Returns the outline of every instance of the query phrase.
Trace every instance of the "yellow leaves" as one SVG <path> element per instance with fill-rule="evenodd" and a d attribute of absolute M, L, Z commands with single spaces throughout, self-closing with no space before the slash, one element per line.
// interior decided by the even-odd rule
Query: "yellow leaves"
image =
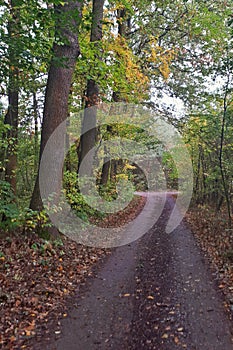
<path fill-rule="evenodd" d="M 154 297 L 150 295 L 146 298 L 149 300 L 154 300 Z"/>
<path fill-rule="evenodd" d="M 84 17 L 88 17 L 91 11 L 91 4 L 90 4 L 83 6 L 82 11 L 83 18 Z"/>
<path fill-rule="evenodd" d="M 119 85 L 119 90 L 124 91 L 125 89 L 126 96 L 123 97 L 127 99 L 127 94 L 129 90 L 131 96 L 141 97 L 148 91 L 149 87 L 149 80 L 147 76 L 143 74 L 140 66 L 137 61 L 137 58 L 132 51 L 123 37 L 119 35 L 118 36 L 112 35 L 111 40 L 108 39 L 105 43 L 105 49 L 109 54 L 110 61 L 112 66 L 111 73 L 115 82 L 115 86 Z"/>
<path fill-rule="evenodd" d="M 149 62 L 156 64 L 159 71 L 162 75 L 165 80 L 167 80 L 169 76 L 170 72 L 170 65 L 176 54 L 175 50 L 173 49 L 165 49 L 162 47 L 158 45 L 157 38 L 151 36 L 151 38 L 149 42 L 149 50 L 144 50 L 144 52 Z"/>
<path fill-rule="evenodd" d="M 128 163 L 126 163 L 125 168 L 125 170 L 132 170 L 136 168 L 136 167 Z"/>
<path fill-rule="evenodd" d="M 113 13 L 117 11 L 118 10 L 124 10 L 125 8 L 125 4 L 123 4 L 120 2 L 114 2 L 114 4 L 112 4 L 110 8 L 109 7 L 107 11 Z M 128 1 L 129 5 L 131 1 Z"/>

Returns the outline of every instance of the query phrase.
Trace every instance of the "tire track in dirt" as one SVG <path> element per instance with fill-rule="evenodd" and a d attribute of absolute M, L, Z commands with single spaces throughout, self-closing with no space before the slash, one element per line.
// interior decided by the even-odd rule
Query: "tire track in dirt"
<path fill-rule="evenodd" d="M 62 330 L 60 338 L 46 345 L 47 349 L 77 350 L 134 349 L 178 350 L 182 349 L 195 350 L 233 350 L 232 333 L 232 325 L 224 310 L 222 296 L 210 271 L 205 257 L 196 244 L 192 234 L 188 227 L 183 223 L 171 234 L 165 234 L 165 226 L 174 203 L 169 195 L 165 208 L 160 218 L 154 227 L 139 240 L 123 247 L 115 248 L 110 256 L 106 258 L 93 278 L 89 279 L 86 284 L 72 301 L 73 306 L 67 319 L 62 321 Z"/>

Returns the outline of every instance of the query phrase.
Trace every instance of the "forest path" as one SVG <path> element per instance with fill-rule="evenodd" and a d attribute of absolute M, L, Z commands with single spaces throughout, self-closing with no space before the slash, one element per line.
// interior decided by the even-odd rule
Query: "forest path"
<path fill-rule="evenodd" d="M 222 296 L 218 288 L 204 256 L 197 246 L 193 236 L 186 224 L 182 223 L 172 234 L 165 234 L 165 227 L 174 203 L 172 198 L 168 195 L 166 205 L 162 214 L 154 227 L 145 235 L 137 241 L 125 246 L 115 248 L 110 256 L 105 259 L 96 272 L 95 276 L 87 281 L 85 286 L 81 288 L 76 298 L 72 300 L 73 305 L 68 317 L 62 321 L 61 337 L 45 346 L 50 350 L 103 350 L 107 349 L 124 350 L 130 349 L 139 350 L 145 349 L 168 350 L 233 350 L 232 325 L 224 310 Z"/>

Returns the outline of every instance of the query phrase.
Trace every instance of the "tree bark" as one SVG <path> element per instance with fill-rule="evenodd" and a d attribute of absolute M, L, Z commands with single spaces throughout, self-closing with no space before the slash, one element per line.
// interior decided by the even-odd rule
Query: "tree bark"
<path fill-rule="evenodd" d="M 46 144 L 53 132 L 67 117 L 68 113 L 68 104 L 70 88 L 77 58 L 80 53 L 78 38 L 78 28 L 81 18 L 82 7 L 83 1 L 69 1 L 66 1 L 64 6 L 61 5 L 55 6 L 56 20 L 56 36 L 59 40 L 54 42 L 53 49 L 54 54 L 50 66 L 46 90 L 43 117 L 40 148 L 39 165 Z M 38 172 L 35 185 L 30 204 L 30 208 L 34 210 L 42 210 L 43 206 L 42 200 L 40 195 L 39 180 L 39 172 Z M 60 185 L 62 185 L 62 179 L 60 179 Z M 64 139 L 65 137 L 65 129 L 64 131 Z"/>
<path fill-rule="evenodd" d="M 109 178 L 109 174 L 106 173 L 107 171 L 110 172 L 110 179 L 113 183 L 114 182 L 116 181 L 116 177 L 118 166 L 118 165 L 123 163 L 121 162 L 123 161 L 114 159 L 107 162 L 105 163 L 102 169 L 101 179 L 101 183 L 106 185 L 105 180 Z M 131 19 L 126 17 L 127 13 L 125 8 L 117 10 L 117 17 L 118 31 L 118 35 L 124 38 L 125 38 L 128 28 L 129 30 L 131 25 L 130 20 Z M 117 103 L 118 102 L 122 102 L 126 101 L 122 98 L 120 91 L 113 91 L 112 96 L 112 101 Z M 107 129 L 110 134 L 112 134 L 112 127 L 107 125 Z"/>
<path fill-rule="evenodd" d="M 225 137 L 225 132 L 227 113 L 227 102 L 229 90 L 230 78 L 230 74 L 229 72 L 225 90 L 224 101 L 223 113 L 221 129 L 220 145 L 219 156 L 219 165 L 221 176 L 223 186 L 224 194 L 226 200 L 228 216 L 228 226 L 231 227 L 232 225 L 231 208 L 231 204 L 228 186 L 224 168 L 223 156 L 223 152 Z"/>
<path fill-rule="evenodd" d="M 17 181 L 16 177 L 17 163 L 17 150 L 18 128 L 18 107 L 19 95 L 17 87 L 9 87 L 8 97 L 9 105 L 7 113 L 5 119 L 5 124 L 8 124 L 11 128 L 8 133 L 8 145 L 6 159 L 7 157 L 6 163 L 5 178 L 7 182 L 9 182 L 14 193 L 16 196 L 17 188 Z"/>
<path fill-rule="evenodd" d="M 38 161 L 39 145 L 39 133 L 38 122 L 39 116 L 37 99 L 36 92 L 33 92 L 33 107 L 34 125 L 34 171 L 36 175 L 38 165 Z"/>
<path fill-rule="evenodd" d="M 87 153 L 95 147 L 97 136 L 96 120 L 97 112 L 97 106 L 99 102 L 99 88 L 98 83 L 90 78 L 87 82 L 87 87 L 86 92 L 84 116 L 82 126 L 82 133 L 80 138 L 80 142 L 78 150 L 78 155 L 79 159 L 78 166 L 78 174 L 82 164 L 82 175 L 92 176 L 93 171 L 93 162 L 88 164 L 83 165 L 82 163 Z M 98 44 L 102 39 L 102 32 L 103 14 L 104 0 L 93 0 L 92 15 L 92 22 L 90 42 Z"/>
<path fill-rule="evenodd" d="M 18 128 L 18 115 L 19 93 L 19 80 L 18 63 L 18 59 L 17 55 L 18 51 L 17 40 L 19 36 L 19 15 L 16 2 L 14 0 L 10 0 L 10 6 L 11 18 L 8 23 L 9 49 L 8 48 L 9 64 L 9 70 L 8 93 L 8 109 L 7 113 L 5 117 L 4 123 L 9 125 L 10 129 L 7 134 L 8 142 L 8 146 L 6 156 L 6 163 L 5 178 L 7 182 L 9 182 L 15 195 L 17 191 L 16 169 L 17 171 L 17 150 Z"/>
<path fill-rule="evenodd" d="M 111 165 L 111 163 L 110 159 L 106 157 L 104 160 L 104 165 L 103 163 L 102 169 L 100 181 L 100 186 L 106 186 L 108 182 L 109 178 L 109 174 Z"/>

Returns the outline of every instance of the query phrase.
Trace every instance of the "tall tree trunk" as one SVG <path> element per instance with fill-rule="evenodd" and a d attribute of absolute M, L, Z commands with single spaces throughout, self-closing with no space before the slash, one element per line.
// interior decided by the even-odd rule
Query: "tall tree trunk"
<path fill-rule="evenodd" d="M 104 163 L 102 167 L 100 178 L 100 185 L 102 186 L 106 186 L 109 180 L 110 175 L 111 163 L 111 158 L 110 160 L 109 156 L 105 156 L 104 161 Z M 112 134 L 112 125 L 107 125 L 107 133 Z M 106 154 L 108 150 L 107 150 L 105 146 L 105 152 Z"/>
<path fill-rule="evenodd" d="M 89 151 L 94 148 L 96 142 L 97 136 L 96 120 L 97 110 L 97 106 L 99 102 L 99 91 L 98 82 L 91 79 L 87 81 L 86 98 L 84 114 L 82 125 L 82 133 L 80 138 L 80 142 L 78 150 L 79 163 L 78 164 L 78 173 L 82 163 L 82 175 L 86 175 L 88 176 L 92 175 L 93 169 L 92 170 L 93 164 L 86 164 L 86 166 L 83 166 L 82 162 Z M 91 35 L 90 42 L 98 44 L 102 39 L 102 30 L 103 16 L 104 0 L 93 0 L 92 15 L 92 20 Z"/>
<path fill-rule="evenodd" d="M 17 4 L 14 0 L 10 0 L 10 6 L 11 18 L 8 23 L 9 49 L 8 48 L 9 64 L 9 70 L 8 93 L 8 110 L 6 114 L 4 122 L 10 126 L 10 129 L 7 136 L 8 138 L 8 145 L 6 157 L 6 164 L 5 179 L 9 182 L 14 193 L 16 194 L 17 188 L 16 172 L 17 168 L 17 150 L 18 128 L 18 114 L 19 92 L 19 87 L 18 60 L 17 53 L 19 49 L 17 44 L 17 40 L 19 36 L 19 13 L 17 8 Z"/>
<path fill-rule="evenodd" d="M 79 0 L 75 1 L 67 0 L 64 6 L 62 5 L 55 6 L 56 20 L 56 37 L 60 38 L 53 46 L 54 55 L 49 70 L 45 98 L 41 138 L 39 162 L 40 163 L 44 148 L 47 142 L 55 129 L 67 118 L 70 87 L 72 82 L 72 78 L 77 58 L 80 54 L 80 50 L 78 40 L 78 28 L 81 18 L 82 6 L 83 2 Z M 30 204 L 31 209 L 36 210 L 41 210 L 43 206 L 42 200 L 40 195 L 39 182 L 39 172 L 38 172 L 35 185 Z M 60 179 L 60 185 L 62 185 L 62 179 Z M 64 139 L 65 137 L 65 129 L 64 131 Z M 54 169 L 55 173 L 58 169 Z"/>
<path fill-rule="evenodd" d="M 18 107 L 19 95 L 17 87 L 10 86 L 8 96 L 9 105 L 7 113 L 5 119 L 5 124 L 7 124 L 11 127 L 8 133 L 8 145 L 6 157 L 7 158 L 6 163 L 5 178 L 7 182 L 9 182 L 15 195 L 17 191 L 16 169 L 17 171 L 17 150 L 18 128 Z"/>
<path fill-rule="evenodd" d="M 117 27 L 118 33 L 118 35 L 122 37 L 122 38 L 126 38 L 127 34 L 131 27 L 131 21 L 130 17 L 127 17 L 127 13 L 125 8 L 123 8 L 117 10 L 117 21 L 118 29 Z M 121 95 L 121 91 L 113 91 L 113 93 L 112 98 L 113 102 L 123 102 L 124 100 Z"/>
<path fill-rule="evenodd" d="M 103 166 L 102 167 L 100 182 L 100 186 L 106 186 L 108 182 L 109 178 L 109 174 L 111 166 L 111 162 L 109 158 L 107 157 L 105 157 Z"/>
<path fill-rule="evenodd" d="M 224 195 L 226 200 L 228 215 L 228 224 L 230 228 L 232 224 L 231 209 L 231 204 L 229 190 L 226 176 L 224 168 L 223 155 L 223 150 L 225 138 L 225 132 L 227 113 L 227 102 L 229 90 L 230 78 L 230 72 L 229 70 L 228 78 L 225 90 L 224 101 L 223 113 L 221 131 L 220 143 L 219 158 L 219 165 L 221 176 L 224 193 Z"/>
<path fill-rule="evenodd" d="M 34 125 L 34 170 L 35 174 L 36 174 L 38 166 L 38 160 L 39 142 L 39 132 L 38 123 L 39 115 L 37 99 L 36 92 L 33 92 L 33 107 Z"/>
<path fill-rule="evenodd" d="M 124 8 L 117 10 L 117 17 L 118 31 L 118 35 L 124 38 L 125 38 L 127 34 L 127 30 L 129 30 L 131 26 L 130 19 L 131 18 L 127 17 L 127 13 L 125 8 Z M 122 162 L 123 161 L 114 159 L 110 161 L 110 163 L 109 167 L 103 167 L 102 172 L 101 178 L 104 176 L 106 179 L 106 174 L 103 174 L 103 170 L 105 173 L 107 170 L 110 171 L 110 180 L 113 182 L 117 181 L 116 180 L 116 175 L 118 170 L 118 166 L 122 166 Z M 112 101 L 117 103 L 118 102 L 122 102 L 126 101 L 122 98 L 120 91 L 113 91 L 112 97 Z M 111 133 L 113 128 L 109 128 L 109 132 Z"/>

